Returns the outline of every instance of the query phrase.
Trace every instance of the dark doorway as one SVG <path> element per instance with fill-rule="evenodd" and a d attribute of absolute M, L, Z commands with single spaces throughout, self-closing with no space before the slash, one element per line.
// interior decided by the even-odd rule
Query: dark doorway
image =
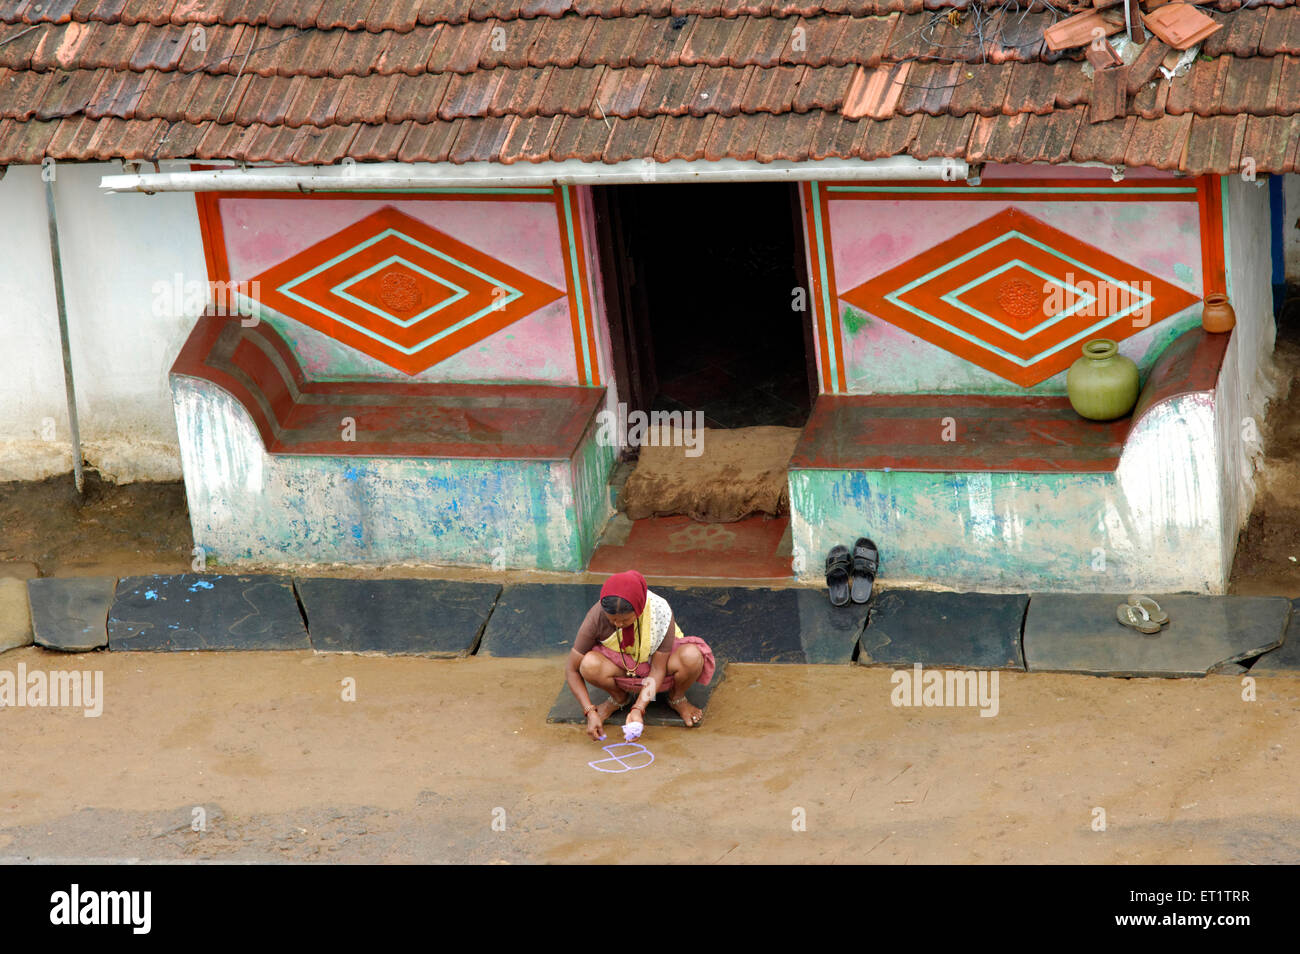
<path fill-rule="evenodd" d="M 785 183 L 625 185 L 596 188 L 607 301 L 622 392 L 634 410 L 703 411 L 707 427 L 732 428 L 765 425 L 801 427 L 806 421 L 817 387 L 807 312 L 794 310 L 797 288 L 807 289 L 796 187 Z"/>

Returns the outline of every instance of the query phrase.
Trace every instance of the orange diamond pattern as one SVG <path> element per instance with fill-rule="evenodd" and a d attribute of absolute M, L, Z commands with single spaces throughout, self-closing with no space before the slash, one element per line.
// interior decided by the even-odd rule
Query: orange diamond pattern
<path fill-rule="evenodd" d="M 1080 354 L 1082 343 L 1100 336 L 1120 341 L 1198 302 L 1197 296 L 1015 209 L 1007 209 L 841 295 L 844 301 L 1021 386 L 1029 387 L 1067 369 Z"/>
<path fill-rule="evenodd" d="M 410 375 L 415 375 L 563 296 L 563 292 L 392 207 L 385 207 L 256 276 L 263 304 Z"/>

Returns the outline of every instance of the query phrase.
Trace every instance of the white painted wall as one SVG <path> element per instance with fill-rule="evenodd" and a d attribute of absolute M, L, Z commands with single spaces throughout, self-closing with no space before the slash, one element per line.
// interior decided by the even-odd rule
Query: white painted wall
<path fill-rule="evenodd" d="M 201 300 L 160 300 L 155 314 L 155 282 L 206 282 L 207 276 L 194 197 L 190 194 L 104 195 L 98 189 L 100 177 L 121 170 L 116 164 L 58 164 L 54 182 L 59 220 L 70 337 L 84 457 L 105 476 L 120 482 L 180 478 L 180 459 L 167 373 L 203 305 Z M 0 333 L 0 481 L 41 478 L 72 470 L 72 460 L 43 185 L 39 166 L 10 167 L 0 184 Z M 44 439 L 52 425 L 54 440 Z"/>
<path fill-rule="evenodd" d="M 1257 435 L 1261 430 L 1266 403 L 1275 392 L 1272 357 L 1276 329 L 1272 305 L 1272 274 L 1269 196 L 1266 182 L 1245 182 L 1235 175 L 1222 177 L 1225 200 L 1225 262 L 1228 278 L 1228 296 L 1236 314 L 1236 323 L 1224 360 L 1216 392 L 1216 416 L 1220 450 L 1223 566 L 1229 574 L 1238 535 L 1249 515 L 1256 492 L 1254 476 L 1263 452 Z"/>

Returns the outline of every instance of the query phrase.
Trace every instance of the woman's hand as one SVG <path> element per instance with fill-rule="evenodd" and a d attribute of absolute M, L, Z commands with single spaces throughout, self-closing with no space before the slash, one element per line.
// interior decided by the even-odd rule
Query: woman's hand
<path fill-rule="evenodd" d="M 593 741 L 602 741 L 605 737 L 603 730 L 603 722 L 594 706 L 587 714 L 587 733 Z"/>

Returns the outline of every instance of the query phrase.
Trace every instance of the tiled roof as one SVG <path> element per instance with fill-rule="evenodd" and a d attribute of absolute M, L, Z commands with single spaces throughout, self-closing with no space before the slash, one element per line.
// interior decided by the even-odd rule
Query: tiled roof
<path fill-rule="evenodd" d="M 1129 65 L 1094 75 L 1083 48 L 1051 51 L 1042 31 L 1087 3 L 1017 5 L 1010 0 L 820 0 L 297 0 L 0 0 L 0 163 L 38 163 L 45 155 L 61 159 L 220 159 L 301 164 L 388 160 L 432 162 L 737 158 L 767 161 L 903 155 L 1005 162 L 1098 161 L 1198 173 L 1236 171 L 1247 156 L 1259 172 L 1297 171 L 1300 154 L 1300 0 L 1224 0 L 1199 7 L 1221 24 L 1180 76 L 1170 73 L 1178 54 L 1152 35 L 1125 57 Z"/>

